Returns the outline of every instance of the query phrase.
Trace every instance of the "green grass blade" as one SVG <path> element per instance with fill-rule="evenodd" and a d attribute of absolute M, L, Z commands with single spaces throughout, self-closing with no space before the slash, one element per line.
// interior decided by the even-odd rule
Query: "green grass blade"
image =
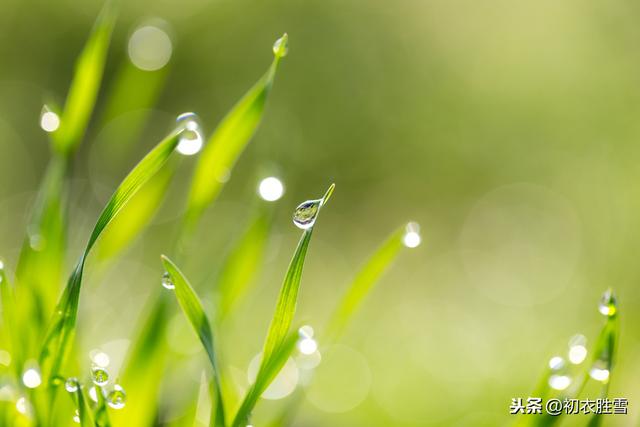
<path fill-rule="evenodd" d="M 91 410 L 88 405 L 88 402 L 84 393 L 84 390 L 80 384 L 76 383 L 77 387 L 76 392 L 71 395 L 72 396 L 77 409 L 81 427 L 93 427 L 95 426 L 93 418 L 91 414 Z"/>
<path fill-rule="evenodd" d="M 203 149 L 195 169 L 187 204 L 187 221 L 189 225 L 193 226 L 203 211 L 217 196 L 237 160 L 255 132 L 262 118 L 267 98 L 272 86 L 280 59 L 287 53 L 282 49 L 273 48 L 275 57 L 269 69 L 263 76 L 240 100 L 222 120 Z M 285 34 L 280 45 L 286 49 L 287 35 Z"/>
<path fill-rule="evenodd" d="M 272 353 L 268 359 L 263 357 L 262 364 L 255 381 L 251 386 L 245 396 L 233 422 L 232 427 L 243 427 L 250 424 L 250 417 L 257 402 L 260 397 L 269 386 L 283 367 L 294 350 L 299 337 L 297 331 L 293 331 L 286 338 L 278 348 Z"/>
<path fill-rule="evenodd" d="M 403 247 L 404 226 L 394 232 L 387 239 L 372 255 L 356 276 L 333 315 L 329 323 L 327 330 L 327 336 L 330 341 L 337 340 L 350 320 L 374 286 L 385 272 L 395 260 Z"/>
<path fill-rule="evenodd" d="M 0 270 L 0 299 L 2 310 L 2 330 L 8 342 L 11 353 L 13 358 L 12 369 L 14 369 L 15 378 L 20 381 L 23 357 L 22 350 L 22 341 L 19 332 L 16 328 L 16 303 L 14 290 L 6 275 L 3 261 L 0 260 L 1 267 Z"/>
<path fill-rule="evenodd" d="M 43 372 L 44 378 L 48 379 L 57 374 L 61 364 L 65 359 L 69 350 L 71 338 L 75 331 L 76 320 L 80 291 L 85 260 L 101 233 L 118 214 L 131 198 L 149 178 L 159 171 L 173 152 L 178 144 L 182 128 L 172 133 L 162 141 L 143 158 L 133 169 L 116 190 L 98 219 L 85 249 L 72 273 L 55 310 L 41 353 L 40 362 Z"/>
<path fill-rule="evenodd" d="M 175 294 L 181 308 L 200 340 L 207 354 L 212 367 L 215 381 L 216 395 L 216 404 L 214 409 L 216 418 L 215 425 L 218 427 L 225 427 L 224 409 L 219 378 L 219 373 L 216 354 L 214 350 L 214 345 L 213 336 L 209 320 L 205 313 L 201 302 L 184 275 L 170 259 L 163 255 L 161 258 L 165 269 L 169 275 L 175 287 Z"/>
<path fill-rule="evenodd" d="M 275 311 L 266 337 L 262 355 L 262 361 L 254 384 L 250 389 L 235 417 L 232 426 L 237 427 L 246 425 L 251 412 L 261 394 L 276 376 L 286 361 L 294 346 L 297 339 L 297 332 L 289 336 L 290 328 L 296 309 L 304 262 L 315 224 L 303 232 L 295 252 L 290 262 L 285 278 L 281 287 Z M 333 183 L 320 201 L 316 216 L 332 195 L 335 186 Z"/>
<path fill-rule="evenodd" d="M 271 215 L 263 205 L 252 220 L 244 233 L 234 246 L 224 262 L 218 283 L 219 295 L 220 300 L 218 313 L 220 321 L 226 317 L 243 297 L 247 294 L 261 264 L 265 253 L 270 223 Z"/>
<path fill-rule="evenodd" d="M 115 16 L 111 2 L 107 2 L 97 19 L 91 34 L 83 50 L 76 63 L 75 74 L 68 93 L 64 110 L 61 118 L 60 127 L 53 135 L 53 145 L 56 152 L 67 155 L 73 152 L 81 142 L 85 132 L 98 95 L 111 36 L 115 21 Z"/>

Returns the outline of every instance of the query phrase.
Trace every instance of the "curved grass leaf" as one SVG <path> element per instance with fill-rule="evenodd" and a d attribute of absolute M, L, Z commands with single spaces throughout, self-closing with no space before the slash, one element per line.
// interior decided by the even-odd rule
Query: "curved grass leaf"
<path fill-rule="evenodd" d="M 268 95 L 271 89 L 280 59 L 285 55 L 282 51 L 274 49 L 275 57 L 269 69 L 262 77 L 240 100 L 221 121 L 201 153 L 195 169 L 187 204 L 187 224 L 192 227 L 206 207 L 215 199 L 231 171 L 235 163 L 255 132 L 261 120 Z M 285 33 L 279 46 L 286 46 L 288 38 Z"/>
<path fill-rule="evenodd" d="M 66 358 L 75 329 L 78 306 L 84 266 L 87 257 L 101 233 L 118 214 L 131 198 L 149 178 L 160 170 L 177 146 L 182 129 L 182 127 L 172 133 L 162 141 L 143 158 L 133 169 L 116 190 L 108 202 L 97 221 L 84 251 L 77 263 L 71 275 L 55 310 L 40 356 L 40 364 L 42 368 L 44 378 L 48 379 L 57 374 L 61 364 Z"/>
<path fill-rule="evenodd" d="M 83 50 L 76 63 L 75 74 L 68 93 L 59 128 L 53 135 L 53 145 L 56 152 L 68 155 L 77 148 L 85 132 L 96 101 L 101 82 L 108 49 L 115 20 L 115 16 L 111 2 L 107 2 L 96 21 L 92 33 L 87 41 Z"/>
<path fill-rule="evenodd" d="M 161 258 L 165 269 L 169 275 L 175 287 L 175 294 L 181 308 L 200 340 L 207 354 L 213 370 L 216 392 L 216 407 L 212 409 L 215 411 L 215 427 L 225 427 L 224 409 L 219 378 L 219 373 L 216 354 L 214 350 L 214 345 L 213 336 L 209 320 L 205 313 L 201 302 L 184 275 L 170 259 L 163 255 Z"/>
<path fill-rule="evenodd" d="M 289 336 L 289 331 L 296 309 L 304 262 L 314 227 L 312 226 L 303 232 L 289 266 L 279 294 L 277 305 L 266 337 L 262 357 L 262 361 L 254 385 L 250 389 L 235 417 L 232 426 L 237 427 L 246 425 L 257 400 L 280 370 L 286 361 L 293 348 L 297 339 L 297 333 Z M 332 195 L 336 184 L 332 184 L 320 201 L 318 213 Z"/>
<path fill-rule="evenodd" d="M 350 320 L 374 286 L 384 273 L 394 261 L 403 247 L 402 241 L 404 232 L 404 226 L 394 232 L 377 250 L 369 259 L 356 276 L 329 322 L 327 333 L 329 340 L 337 340 Z"/>
<path fill-rule="evenodd" d="M 250 424 L 250 417 L 258 400 L 284 366 L 295 348 L 298 338 L 298 331 L 291 332 L 278 348 L 272 353 L 268 359 L 263 357 L 262 364 L 255 381 L 250 387 L 241 405 L 233 422 L 232 427 L 243 427 Z"/>
<path fill-rule="evenodd" d="M 16 379 L 20 381 L 22 366 L 18 361 L 22 361 L 22 341 L 16 328 L 16 304 L 14 290 L 8 279 L 3 264 L 0 269 L 0 299 L 2 310 L 2 330 L 9 345 L 14 362 L 12 363 Z M 4 263 L 0 259 L 0 264 Z"/>
<path fill-rule="evenodd" d="M 93 418 L 91 414 L 91 410 L 88 405 L 88 402 L 85 395 L 83 387 L 77 382 L 77 388 L 76 392 L 72 395 L 77 409 L 81 427 L 93 427 L 95 426 Z"/>

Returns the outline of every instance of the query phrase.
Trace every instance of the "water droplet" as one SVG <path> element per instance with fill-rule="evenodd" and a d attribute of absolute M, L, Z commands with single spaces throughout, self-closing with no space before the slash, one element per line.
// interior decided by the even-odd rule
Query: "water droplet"
<path fill-rule="evenodd" d="M 110 407 L 114 409 L 121 409 L 125 406 L 126 400 L 126 395 L 123 388 L 119 385 L 115 384 L 113 389 L 107 396 L 107 402 Z"/>
<path fill-rule="evenodd" d="M 309 200 L 302 203 L 295 209 L 293 216 L 293 221 L 296 226 L 301 229 L 305 230 L 311 228 L 314 224 L 318 214 L 321 204 L 322 200 L 319 199 L 315 200 Z"/>
<path fill-rule="evenodd" d="M 35 368 L 29 368 L 23 373 L 22 380 L 24 385 L 28 388 L 36 388 L 41 385 L 41 379 L 40 372 Z"/>
<path fill-rule="evenodd" d="M 285 57 L 288 53 L 288 35 L 285 33 L 282 37 L 276 40 L 273 46 L 273 52 L 276 57 L 280 58 Z"/>
<path fill-rule="evenodd" d="M 77 410 L 75 410 L 75 412 L 73 416 L 73 420 L 74 422 L 79 424 L 81 420 L 80 421 L 79 411 Z"/>
<path fill-rule="evenodd" d="M 315 332 L 312 326 L 308 325 L 303 325 L 305 326 L 300 327 L 298 331 L 301 338 L 313 338 Z"/>
<path fill-rule="evenodd" d="M 406 226 L 404 235 L 402 240 L 405 247 L 410 248 L 414 248 L 418 247 L 421 243 L 421 236 L 419 232 L 420 230 L 419 224 L 415 222 L 409 222 Z"/>
<path fill-rule="evenodd" d="M 304 338 L 297 343 L 299 351 L 303 354 L 308 355 L 312 354 L 316 352 L 318 347 L 317 343 L 314 339 L 310 338 Z"/>
<path fill-rule="evenodd" d="M 283 196 L 284 192 L 284 187 L 281 180 L 275 177 L 268 177 L 263 179 L 260 183 L 258 188 L 258 192 L 260 196 L 263 200 L 270 201 L 277 201 Z"/>
<path fill-rule="evenodd" d="M 593 365 L 590 370 L 589 374 L 594 380 L 599 381 L 603 383 L 607 383 L 609 378 L 610 372 L 608 368 L 608 364 L 602 360 L 597 360 Z"/>
<path fill-rule="evenodd" d="M 553 356 L 549 361 L 549 368 L 555 371 L 557 371 L 565 367 L 565 361 L 562 357 L 558 356 Z"/>
<path fill-rule="evenodd" d="M 4 261 L 2 260 L 0 260 L 0 270 L 4 270 Z"/>
<path fill-rule="evenodd" d="M 98 386 L 101 387 L 105 386 L 109 380 L 109 375 L 106 369 L 98 366 L 94 366 L 91 370 L 91 374 L 93 383 Z"/>
<path fill-rule="evenodd" d="M 79 382 L 77 378 L 73 377 L 69 377 L 65 382 L 65 390 L 70 393 L 74 393 L 78 390 L 79 386 Z"/>
<path fill-rule="evenodd" d="M 29 410 L 29 404 L 26 399 L 25 397 L 20 397 L 16 402 L 16 408 L 18 412 L 22 414 L 26 414 Z"/>
<path fill-rule="evenodd" d="M 31 233 L 33 234 L 29 234 L 29 244 L 32 250 L 36 251 L 40 251 L 44 250 L 46 242 L 46 240 L 41 234 L 37 233 Z"/>
<path fill-rule="evenodd" d="M 145 25 L 136 29 L 129 40 L 128 47 L 128 52 L 130 60 L 136 67 L 145 71 L 154 71 L 163 68 L 169 61 L 171 57 L 173 48 L 171 40 L 166 32 L 154 25 Z"/>
<path fill-rule="evenodd" d="M 549 378 L 548 383 L 550 387 L 556 390 L 564 390 L 569 387 L 572 381 L 571 378 L 565 375 L 551 375 Z"/>
<path fill-rule="evenodd" d="M 166 272 L 162 274 L 162 277 L 161 282 L 163 287 L 170 290 L 175 289 L 175 285 L 171 279 L 170 273 Z"/>
<path fill-rule="evenodd" d="M 587 341 L 585 335 L 577 334 L 570 338 L 568 345 L 569 345 L 568 357 L 570 362 L 573 364 L 581 364 L 585 360 L 588 353 L 586 346 Z"/>
<path fill-rule="evenodd" d="M 201 127 L 199 123 L 200 122 L 198 116 L 192 112 L 189 112 L 178 115 L 177 120 L 178 124 L 185 127 L 180 136 L 180 140 L 176 149 L 180 153 L 188 156 L 193 155 L 199 152 L 203 145 L 203 140 Z"/>
<path fill-rule="evenodd" d="M 612 317 L 616 314 L 617 310 L 617 303 L 616 298 L 612 290 L 613 289 L 607 289 L 602 296 L 599 302 L 598 308 L 600 313 L 606 316 Z"/>
<path fill-rule="evenodd" d="M 55 131 L 59 128 L 60 124 L 60 117 L 54 112 L 46 105 L 44 105 L 40 116 L 40 127 L 47 132 L 51 133 Z"/>

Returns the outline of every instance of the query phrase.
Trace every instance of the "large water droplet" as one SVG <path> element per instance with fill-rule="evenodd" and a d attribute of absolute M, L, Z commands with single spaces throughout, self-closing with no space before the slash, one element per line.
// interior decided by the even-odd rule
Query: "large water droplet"
<path fill-rule="evenodd" d="M 162 276 L 161 282 L 163 287 L 170 290 L 175 289 L 175 285 L 172 280 L 170 275 L 168 272 L 164 272 Z"/>
<path fill-rule="evenodd" d="M 55 131 L 59 128 L 60 124 L 60 117 L 54 112 L 46 105 L 44 105 L 40 116 L 40 125 L 43 130 L 50 133 Z"/>
<path fill-rule="evenodd" d="M 180 136 L 180 140 L 176 149 L 180 153 L 188 156 L 193 155 L 199 152 L 203 145 L 203 140 L 199 117 L 194 112 L 188 112 L 179 115 L 177 118 L 178 125 L 184 127 L 184 129 Z"/>
<path fill-rule="evenodd" d="M 314 224 L 318 214 L 321 204 L 322 200 L 319 199 L 315 200 L 309 200 L 302 203 L 295 209 L 293 216 L 293 221 L 296 226 L 301 229 L 307 229 L 312 228 Z"/>
<path fill-rule="evenodd" d="M 65 382 L 65 390 L 70 393 L 74 393 L 78 390 L 79 386 L 79 384 L 78 379 L 74 377 L 69 377 Z"/>
<path fill-rule="evenodd" d="M 109 380 L 109 375 L 106 369 L 98 366 L 94 366 L 91 370 L 91 374 L 93 383 L 98 386 L 101 387 L 105 386 Z"/>
<path fill-rule="evenodd" d="M 282 37 L 276 40 L 273 46 L 273 52 L 276 57 L 280 58 L 285 57 L 288 53 L 288 35 L 285 33 Z"/>
<path fill-rule="evenodd" d="M 589 372 L 589 374 L 594 380 L 599 381 L 603 383 L 607 383 L 609 378 L 610 373 L 607 362 L 603 360 L 596 360 L 593 365 Z"/>
<path fill-rule="evenodd" d="M 599 302 L 598 308 L 600 313 L 607 316 L 611 317 L 615 315 L 617 311 L 617 303 L 616 298 L 612 290 L 613 289 L 607 289 L 602 296 Z"/>
<path fill-rule="evenodd" d="M 110 407 L 114 409 L 121 409 L 125 406 L 126 400 L 126 395 L 123 388 L 120 385 L 116 384 L 113 389 L 107 396 L 107 402 Z"/>

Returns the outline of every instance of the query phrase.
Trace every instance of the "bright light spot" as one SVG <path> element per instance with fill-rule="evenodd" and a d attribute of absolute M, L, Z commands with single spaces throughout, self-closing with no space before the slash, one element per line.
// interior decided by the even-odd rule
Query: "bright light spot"
<path fill-rule="evenodd" d="M 16 402 L 16 408 L 18 412 L 22 414 L 26 414 L 28 410 L 28 402 L 27 402 L 25 397 L 20 397 Z"/>
<path fill-rule="evenodd" d="M 10 353 L 4 350 L 0 350 L 0 365 L 9 366 L 11 362 L 11 357 Z"/>
<path fill-rule="evenodd" d="M 30 368 L 24 372 L 22 379 L 25 386 L 29 388 L 35 388 L 41 385 L 41 377 L 39 372 L 35 368 Z"/>
<path fill-rule="evenodd" d="M 53 111 L 49 111 L 45 109 L 45 110 L 41 115 L 40 120 L 40 124 L 41 128 L 47 132 L 54 132 L 59 128 L 60 124 L 60 119 L 58 115 Z"/>
<path fill-rule="evenodd" d="M 92 386 L 89 391 L 89 395 L 91 399 L 95 402 L 98 402 L 98 398 L 97 391 L 96 387 Z"/>
<path fill-rule="evenodd" d="M 549 360 L 549 367 L 554 370 L 561 369 L 564 365 L 564 361 L 562 357 L 557 356 L 553 357 Z"/>
<path fill-rule="evenodd" d="M 282 183 L 278 178 L 274 177 L 267 177 L 260 182 L 258 190 L 259 194 L 261 198 L 267 201 L 276 201 L 280 199 L 284 193 L 284 187 Z"/>
<path fill-rule="evenodd" d="M 270 400 L 276 400 L 281 399 L 291 394 L 295 389 L 299 380 L 299 372 L 295 362 L 290 358 L 289 358 L 282 369 L 262 395 L 262 398 Z M 247 373 L 247 377 L 250 383 L 254 383 L 261 363 L 261 355 L 257 355 L 250 362 Z"/>
<path fill-rule="evenodd" d="M 73 416 L 73 420 L 74 422 L 79 424 L 81 422 L 78 410 L 76 410 Z"/>
<path fill-rule="evenodd" d="M 550 387 L 556 390 L 565 390 L 571 383 L 571 378 L 567 376 L 561 375 L 552 375 L 549 379 L 548 383 Z"/>
<path fill-rule="evenodd" d="M 304 338 L 298 342 L 298 347 L 299 349 L 302 354 L 309 355 L 315 353 L 317 349 L 318 348 L 317 343 L 314 339 L 308 338 Z"/>
<path fill-rule="evenodd" d="M 146 71 L 154 71 L 163 68 L 170 60 L 172 53 L 172 42 L 168 35 L 161 29 L 155 26 L 147 25 L 136 29 L 129 41 L 128 48 L 128 53 L 131 60 L 134 65 L 139 68 Z"/>
<path fill-rule="evenodd" d="M 418 224 L 414 222 L 411 222 L 407 224 L 405 233 L 403 237 L 403 245 L 409 248 L 414 248 L 418 247 L 421 243 L 421 237 L 419 233 L 420 228 Z"/>
<path fill-rule="evenodd" d="M 110 359 L 108 355 L 107 354 L 103 352 L 98 350 L 95 350 L 90 353 L 90 357 L 93 363 L 99 367 L 104 368 L 108 367 L 110 363 Z"/>
<path fill-rule="evenodd" d="M 0 270 L 4 269 L 4 263 L 1 259 L 0 262 Z"/>
<path fill-rule="evenodd" d="M 588 352 L 586 347 L 582 345 L 575 345 L 570 347 L 568 355 L 570 362 L 574 364 L 579 364 L 584 361 L 586 357 Z"/>
<path fill-rule="evenodd" d="M 590 376 L 594 379 L 598 381 L 605 382 L 607 382 L 610 374 L 608 369 L 603 369 L 595 368 L 595 367 L 590 370 Z"/>

